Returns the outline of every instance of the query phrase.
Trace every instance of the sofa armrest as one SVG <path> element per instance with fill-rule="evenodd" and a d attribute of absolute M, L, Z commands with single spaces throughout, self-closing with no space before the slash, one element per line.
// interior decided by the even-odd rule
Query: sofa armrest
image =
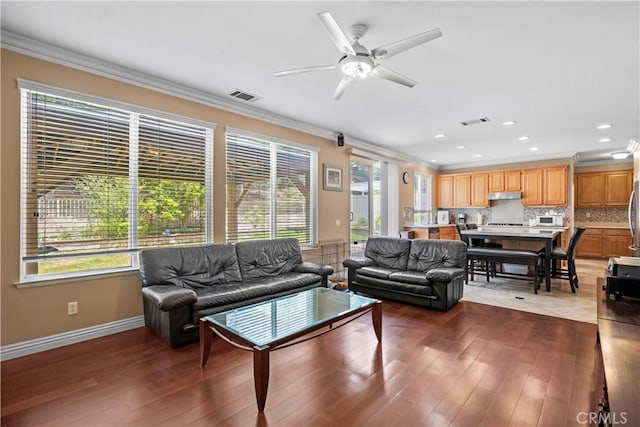
<path fill-rule="evenodd" d="M 183 306 L 193 304 L 197 299 L 196 293 L 192 290 L 171 285 L 152 285 L 154 286 L 143 287 L 142 289 L 143 297 L 153 302 L 160 310 L 167 311 L 171 311 Z"/>
<path fill-rule="evenodd" d="M 439 282 L 448 283 L 452 281 L 457 277 L 464 275 L 464 268 L 441 268 L 439 269 L 435 269 L 429 270 L 426 274 L 426 278 L 431 281 Z"/>
<path fill-rule="evenodd" d="M 343 266 L 349 268 L 358 268 L 368 266 L 372 266 L 376 265 L 375 261 L 373 259 L 366 257 L 355 257 L 357 258 L 352 258 L 344 260 L 343 262 Z"/>
<path fill-rule="evenodd" d="M 323 276 L 327 276 L 333 274 L 333 268 L 328 265 L 320 264 L 309 262 L 303 262 L 303 263 L 296 265 L 296 267 L 292 270 L 296 272 L 307 273 L 312 273 L 317 274 Z"/>
<path fill-rule="evenodd" d="M 297 265 L 293 270 L 294 272 L 307 273 L 312 273 L 320 275 L 322 279 L 322 286 L 328 287 L 328 276 L 332 274 L 334 270 L 331 266 L 327 265 L 309 262 L 303 262 Z"/>

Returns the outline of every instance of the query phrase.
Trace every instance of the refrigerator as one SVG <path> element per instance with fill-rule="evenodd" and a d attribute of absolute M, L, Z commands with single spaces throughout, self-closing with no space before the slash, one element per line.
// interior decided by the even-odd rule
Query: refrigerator
<path fill-rule="evenodd" d="M 633 190 L 631 193 L 628 208 L 628 218 L 629 226 L 632 238 L 632 244 L 630 248 L 633 252 L 633 256 L 640 256 L 640 187 L 640 181 L 634 181 Z"/>

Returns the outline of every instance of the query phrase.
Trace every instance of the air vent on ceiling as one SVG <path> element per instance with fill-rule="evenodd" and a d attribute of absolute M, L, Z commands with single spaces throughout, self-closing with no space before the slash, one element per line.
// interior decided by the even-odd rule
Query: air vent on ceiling
<path fill-rule="evenodd" d="M 465 126 L 473 125 L 474 124 L 485 123 L 489 121 L 489 118 L 487 117 L 483 117 L 483 118 L 466 121 L 461 122 L 462 125 Z"/>
<path fill-rule="evenodd" d="M 230 93 L 229 95 L 236 98 L 249 102 L 254 102 L 262 98 L 242 91 L 237 89 L 236 90 Z"/>

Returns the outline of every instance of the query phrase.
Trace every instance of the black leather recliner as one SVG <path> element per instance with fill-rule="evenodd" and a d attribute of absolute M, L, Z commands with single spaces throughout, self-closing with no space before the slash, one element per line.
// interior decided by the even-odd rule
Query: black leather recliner
<path fill-rule="evenodd" d="M 442 310 L 449 310 L 462 298 L 467 246 L 462 241 L 421 239 L 409 240 L 380 237 L 370 237 L 365 245 L 365 258 L 344 260 L 343 265 L 348 268 L 349 290 L 380 298 L 395 300 Z"/>
<path fill-rule="evenodd" d="M 191 247 L 156 248 L 140 251 L 140 271 L 142 284 L 145 324 L 164 339 L 172 348 L 197 340 L 199 332 L 198 322 L 201 317 L 238 307 L 321 286 L 327 287 L 328 277 L 334 271 L 330 266 L 304 262 L 298 239 L 275 239 Z"/>

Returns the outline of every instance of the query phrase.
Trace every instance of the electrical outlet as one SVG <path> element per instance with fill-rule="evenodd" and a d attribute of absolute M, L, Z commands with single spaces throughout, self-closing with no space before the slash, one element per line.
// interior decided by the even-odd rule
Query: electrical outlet
<path fill-rule="evenodd" d="M 68 302 L 68 315 L 74 315 L 78 314 L 78 302 L 76 301 L 72 301 L 74 302 Z"/>

